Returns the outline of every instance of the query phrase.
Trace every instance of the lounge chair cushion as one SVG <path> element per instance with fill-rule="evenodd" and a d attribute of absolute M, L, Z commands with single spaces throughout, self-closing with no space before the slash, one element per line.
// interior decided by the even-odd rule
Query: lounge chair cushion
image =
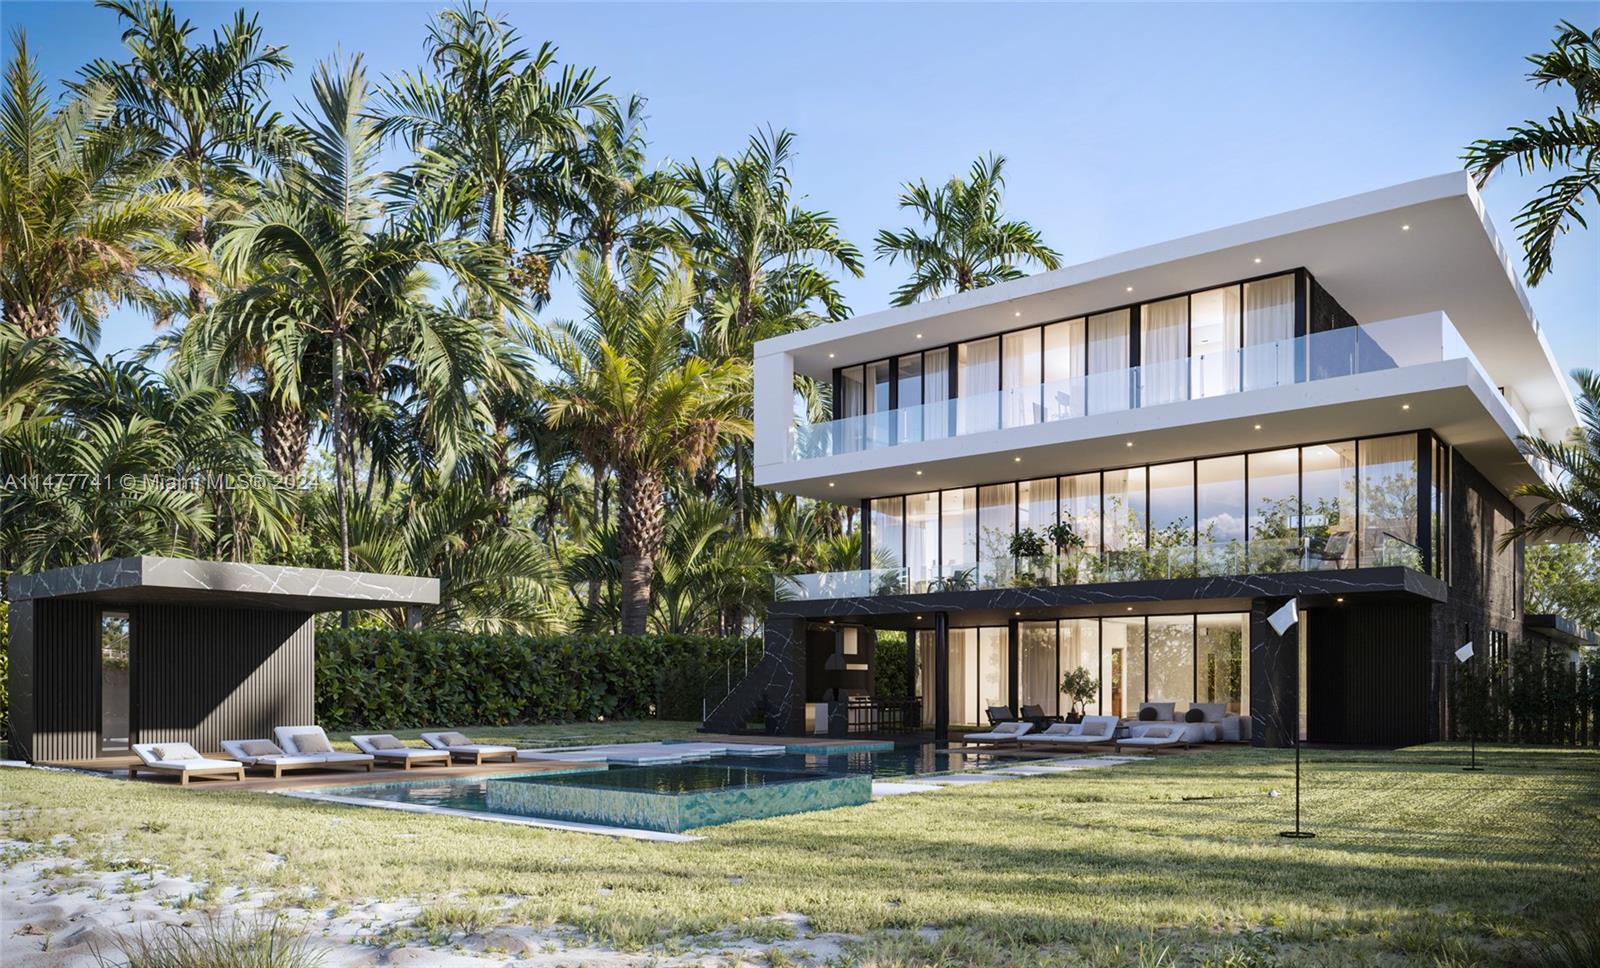
<path fill-rule="evenodd" d="M 154 752 L 159 761 L 165 762 L 180 761 L 192 761 L 204 759 L 194 748 L 190 743 L 174 743 L 162 744 L 154 747 Z"/>
<path fill-rule="evenodd" d="M 405 745 L 397 738 L 388 734 L 381 734 L 368 737 L 367 742 L 373 749 L 385 751 L 406 749 Z"/>
<path fill-rule="evenodd" d="M 1078 735 L 1082 733 L 1083 728 L 1082 723 L 1068 724 L 1070 723 L 1055 723 L 1050 725 L 1039 735 L 1048 736 L 1063 736 Z"/>
<path fill-rule="evenodd" d="M 324 735 L 319 732 L 308 732 L 293 733 L 293 742 L 297 751 L 304 754 L 327 754 L 333 752 L 333 748 Z"/>
<path fill-rule="evenodd" d="M 261 739 L 239 741 L 236 745 L 239 752 L 249 757 L 274 756 L 281 756 L 285 753 L 278 745 L 269 740 Z"/>
<path fill-rule="evenodd" d="M 1114 735 L 1119 722 L 1118 718 L 1114 716 L 1097 716 L 1086 716 L 1082 719 L 1080 734 L 1086 736 L 1097 736 L 1108 740 Z"/>

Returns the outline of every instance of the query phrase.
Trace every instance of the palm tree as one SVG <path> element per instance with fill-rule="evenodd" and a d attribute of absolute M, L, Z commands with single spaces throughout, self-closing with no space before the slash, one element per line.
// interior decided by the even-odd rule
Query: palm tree
<path fill-rule="evenodd" d="M 1520 524 L 1510 529 L 1502 539 L 1502 548 L 1518 538 L 1528 539 L 1583 540 L 1600 543 L 1600 373 L 1578 369 L 1572 375 L 1580 390 L 1578 401 L 1580 422 L 1568 441 L 1556 443 L 1536 437 L 1521 437 L 1521 442 L 1533 456 L 1543 460 L 1554 473 L 1544 480 L 1519 487 L 1516 496 L 1534 499 L 1535 505 Z"/>
<path fill-rule="evenodd" d="M 1059 267 L 1059 253 L 1044 244 L 1037 230 L 1024 221 L 1006 219 L 1003 207 L 1005 157 L 991 154 L 974 162 L 965 181 L 958 176 L 931 190 L 925 181 L 904 185 L 898 207 L 912 210 L 930 231 L 926 236 L 913 227 L 898 233 L 884 229 L 878 234 L 874 251 L 892 264 L 903 257 L 914 271 L 911 278 L 894 292 L 893 305 L 902 306 L 950 292 L 963 292 L 1024 276 L 1023 265 L 1036 263 L 1049 271 Z"/>
<path fill-rule="evenodd" d="M 582 135 L 581 112 L 599 107 L 606 99 L 592 69 L 565 68 L 553 79 L 556 49 L 547 43 L 530 55 L 514 29 L 488 12 L 486 5 L 466 0 L 436 15 L 428 27 L 427 50 L 439 77 L 405 73 L 384 92 L 385 111 L 379 125 L 384 135 L 405 136 L 422 155 L 409 177 L 430 183 L 464 183 L 478 201 L 467 228 L 492 243 L 507 247 L 518 224 L 549 198 L 558 177 L 561 150 Z"/>
<path fill-rule="evenodd" d="M 673 170 L 648 167 L 646 156 L 644 98 L 635 95 L 623 109 L 609 103 L 594 108 L 595 119 L 584 125 L 582 136 L 564 150 L 564 175 L 548 205 L 547 222 L 556 227 L 547 250 L 554 263 L 576 248 L 592 252 L 608 266 L 625 268 L 630 260 L 653 259 L 666 252 L 685 262 L 689 258 L 684 238 L 663 217 L 672 215 L 687 216 L 694 198 Z"/>
<path fill-rule="evenodd" d="M 661 549 L 669 479 L 680 473 L 692 474 L 727 437 L 749 437 L 752 425 L 741 400 L 749 379 L 749 364 L 741 360 L 710 361 L 690 352 L 691 340 L 686 324 L 693 300 L 692 288 L 681 276 L 662 277 L 648 266 L 638 266 L 619 284 L 597 259 L 584 253 L 576 259 L 577 281 L 587 316 L 583 323 L 562 323 L 539 337 L 546 356 L 559 374 L 545 402 L 553 428 L 571 428 L 591 463 L 615 469 L 619 484 L 617 540 L 622 586 L 621 625 L 623 634 L 642 634 L 649 614 L 656 559 Z"/>
<path fill-rule="evenodd" d="M 1587 227 L 1580 209 L 1586 199 L 1600 203 L 1600 121 L 1594 116 L 1600 104 L 1600 27 L 1589 33 L 1564 20 L 1549 52 L 1527 56 L 1535 69 L 1527 76 L 1541 89 L 1554 84 L 1569 87 L 1576 101 L 1571 115 L 1560 107 L 1544 121 L 1529 120 L 1508 129 L 1508 137 L 1477 140 L 1467 147 L 1463 159 L 1481 187 L 1499 169 L 1514 161 L 1519 173 L 1565 171 L 1530 200 L 1514 219 L 1526 257 L 1525 278 L 1530 286 L 1536 285 L 1551 271 L 1553 242 L 1574 224 Z"/>
<path fill-rule="evenodd" d="M 214 33 L 209 43 L 192 43 L 194 29 L 188 20 L 179 21 L 166 0 L 96 0 L 97 6 L 114 11 L 126 24 L 122 38 L 131 58 L 126 63 L 97 59 L 81 70 L 86 85 L 109 87 L 115 94 L 117 124 L 145 132 L 155 139 L 155 149 L 171 162 L 171 186 L 202 195 L 206 208 L 181 231 L 181 242 L 202 253 L 209 248 L 208 222 L 216 217 L 236 215 L 246 202 L 253 179 L 244 162 L 248 154 L 273 150 L 282 139 L 278 115 L 264 109 L 267 83 L 287 76 L 293 66 L 281 49 L 264 43 L 258 19 L 238 10 L 230 24 Z M 203 309 L 208 295 L 198 280 L 191 284 L 186 311 L 191 315 Z"/>
<path fill-rule="evenodd" d="M 0 105 L 0 317 L 33 340 L 57 335 L 64 321 L 78 339 L 91 343 L 98 339 L 100 317 L 111 304 L 124 302 L 158 309 L 169 301 L 159 286 L 166 279 L 193 280 L 205 277 L 207 262 L 197 252 L 172 242 L 173 233 L 203 212 L 204 200 L 191 191 L 156 187 L 170 172 L 147 135 L 106 125 L 114 106 L 109 87 L 89 85 L 54 112 L 23 37 L 19 35 L 6 74 L 6 91 Z"/>
<path fill-rule="evenodd" d="M 219 316 L 237 318 L 270 334 L 282 334 L 278 344 L 319 340 L 327 344 L 330 362 L 329 423 L 334 445 L 334 472 L 342 568 L 349 564 L 348 483 L 352 473 L 349 418 L 346 412 L 346 353 L 362 353 L 362 335 L 400 312 L 413 294 L 412 274 L 425 264 L 435 264 L 494 306 L 517 305 L 497 254 L 484 244 L 458 239 L 436 239 L 412 230 L 412 224 L 382 218 L 379 196 L 391 179 L 376 169 L 380 142 L 376 124 L 367 113 L 367 86 L 359 57 L 340 68 L 320 64 L 311 80 L 316 107 L 303 109 L 299 121 L 306 130 L 307 158 L 287 169 L 246 216 L 231 223 L 217 250 L 224 269 L 249 283 L 231 294 L 218 309 Z"/>

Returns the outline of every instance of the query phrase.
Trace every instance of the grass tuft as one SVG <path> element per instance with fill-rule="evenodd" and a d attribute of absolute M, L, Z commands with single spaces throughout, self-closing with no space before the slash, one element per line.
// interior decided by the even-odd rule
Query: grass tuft
<path fill-rule="evenodd" d="M 121 958 L 109 960 L 96 950 L 95 957 L 101 968 L 115 964 L 135 968 L 319 968 L 325 955 L 305 938 L 276 920 L 265 926 L 248 924 L 240 921 L 220 922 L 209 920 L 204 925 L 192 928 L 173 926 L 153 931 L 141 931 L 118 942 Z"/>

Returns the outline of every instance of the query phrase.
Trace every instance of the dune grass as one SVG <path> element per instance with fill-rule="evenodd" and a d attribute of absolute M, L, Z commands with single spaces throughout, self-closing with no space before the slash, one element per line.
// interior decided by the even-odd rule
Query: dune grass
<path fill-rule="evenodd" d="M 885 799 L 861 807 L 708 828 L 698 844 L 657 844 L 339 806 L 250 793 L 206 792 L 33 771 L 4 772 L 4 835 L 42 845 L 63 831 L 77 839 L 56 849 L 98 864 L 138 861 L 229 884 L 249 884 L 318 905 L 376 897 L 487 908 L 473 919 L 571 927 L 601 944 L 666 949 L 718 932 L 761 938 L 779 914 L 803 914 L 813 931 L 858 935 L 852 957 L 868 964 L 1336 964 L 1351 963 L 1498 964 L 1514 958 L 1541 932 L 1590 910 L 1600 892 L 1600 752 L 1480 747 L 1490 771 L 1463 774 L 1460 747 L 1432 746 L 1391 752 L 1307 751 L 1304 811 L 1316 840 L 1290 842 L 1275 835 L 1292 821 L 1292 756 L 1285 751 L 1228 749 L 1113 768 Z M 590 728 L 607 739 L 634 738 L 636 726 Z M 503 733 L 474 729 L 474 739 L 507 738 Z M 540 728 L 517 742 L 552 738 Z"/>

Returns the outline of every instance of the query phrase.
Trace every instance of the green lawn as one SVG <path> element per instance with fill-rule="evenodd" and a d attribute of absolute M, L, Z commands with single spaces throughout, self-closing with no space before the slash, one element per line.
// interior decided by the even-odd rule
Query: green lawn
<path fill-rule="evenodd" d="M 699 844 L 656 844 L 229 792 L 204 792 L 33 771 L 4 772 L 4 836 L 42 843 L 65 831 L 79 838 L 66 852 L 101 864 L 123 857 L 149 858 L 173 871 L 315 897 L 318 905 L 372 897 L 413 898 L 478 919 L 569 925 L 619 948 L 652 947 L 731 927 L 759 938 L 784 934 L 767 915 L 803 913 L 815 929 L 863 936 L 853 955 L 865 963 L 1147 964 L 1498 964 L 1513 956 L 1531 932 L 1592 910 L 1600 893 L 1600 752 L 1484 747 L 1489 772 L 1462 773 L 1463 748 L 1435 746 L 1392 752 L 1308 752 L 1304 809 L 1314 840 L 1293 842 L 1275 836 L 1292 821 L 1292 756 L 1284 751 L 1230 749 L 1062 776 L 1018 780 L 883 800 L 862 807 L 706 829 Z M 692 726 L 652 723 L 468 730 L 476 738 L 547 744 L 692 734 Z"/>

